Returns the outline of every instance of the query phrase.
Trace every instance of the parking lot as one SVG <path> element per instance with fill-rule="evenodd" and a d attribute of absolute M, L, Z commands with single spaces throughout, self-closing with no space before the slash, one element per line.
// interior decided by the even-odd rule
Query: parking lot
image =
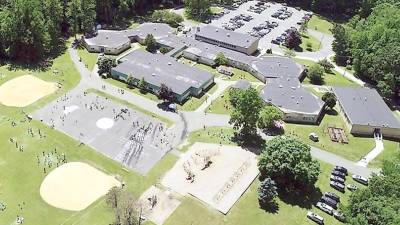
<path fill-rule="evenodd" d="M 261 33 L 265 33 L 263 37 L 261 37 L 259 44 L 259 49 L 264 50 L 270 48 L 272 44 L 271 41 L 282 35 L 287 30 L 293 27 L 298 28 L 301 26 L 297 24 L 304 17 L 307 12 L 303 10 L 299 10 L 294 8 L 285 6 L 281 4 L 271 2 L 259 3 L 261 1 L 249 1 L 242 4 L 236 9 L 221 17 L 212 21 L 211 25 L 227 29 L 226 27 L 232 26 L 232 24 L 242 24 L 233 31 L 250 34 L 252 32 L 254 34 Z M 280 10 L 281 13 L 275 14 Z M 272 17 L 273 14 L 276 17 Z M 252 29 L 256 27 L 256 30 Z"/>

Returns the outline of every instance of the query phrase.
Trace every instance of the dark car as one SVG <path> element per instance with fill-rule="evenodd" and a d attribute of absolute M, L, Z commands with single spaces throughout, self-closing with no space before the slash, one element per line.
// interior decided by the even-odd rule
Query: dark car
<path fill-rule="evenodd" d="M 340 182 L 331 181 L 330 184 L 330 186 L 334 188 L 339 191 L 344 192 L 345 192 L 345 188 L 344 184 L 338 183 Z"/>
<path fill-rule="evenodd" d="M 345 173 L 347 176 L 348 174 L 347 169 L 345 167 L 339 166 L 335 166 L 334 169 L 335 170 Z"/>
<path fill-rule="evenodd" d="M 330 178 L 331 181 L 334 181 L 344 184 L 345 182 L 346 181 L 342 178 L 338 176 L 331 175 Z"/>
<path fill-rule="evenodd" d="M 330 198 L 336 201 L 336 202 L 340 202 L 340 197 L 336 194 L 332 192 L 325 192 L 324 195 L 325 196 Z"/>
<path fill-rule="evenodd" d="M 346 174 L 342 172 L 337 170 L 333 170 L 331 173 L 332 175 L 342 177 L 340 178 L 346 179 Z"/>
<path fill-rule="evenodd" d="M 335 209 L 337 209 L 337 204 L 339 203 L 334 200 L 325 196 L 322 196 L 320 201 L 327 204 L 328 205 Z"/>

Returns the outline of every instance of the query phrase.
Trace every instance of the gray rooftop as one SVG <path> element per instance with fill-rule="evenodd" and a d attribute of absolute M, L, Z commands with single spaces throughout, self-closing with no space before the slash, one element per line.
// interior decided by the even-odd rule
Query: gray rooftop
<path fill-rule="evenodd" d="M 139 26 L 139 27 L 132 29 L 122 31 L 129 37 L 136 36 L 137 36 L 143 39 L 149 34 L 153 35 L 155 39 L 158 39 L 169 35 L 173 33 L 173 29 L 168 25 L 163 23 L 144 23 L 140 25 Z"/>
<path fill-rule="evenodd" d="M 338 87 L 334 87 L 333 90 L 336 96 L 347 116 L 352 124 L 365 125 L 380 127 L 400 128 L 400 123 L 394 116 L 389 108 L 383 100 L 376 90 L 368 88 L 356 88 Z"/>
<path fill-rule="evenodd" d="M 199 28 L 200 29 L 196 34 L 196 36 L 206 37 L 207 38 L 220 41 L 225 43 L 230 44 L 237 46 L 246 48 L 250 47 L 253 43 L 258 41 L 259 39 L 251 36 L 251 35 L 241 33 L 232 31 L 229 31 L 225 29 L 209 25 L 204 26 Z"/>
<path fill-rule="evenodd" d="M 130 39 L 124 33 L 124 31 L 104 30 L 98 30 L 98 34 L 94 37 L 90 38 L 85 38 L 86 43 L 90 44 L 88 45 L 93 45 L 106 47 L 113 48 L 117 48 L 127 43 L 130 43 Z"/>
<path fill-rule="evenodd" d="M 130 75 L 137 79 L 145 78 L 146 82 L 159 87 L 164 84 L 173 90 L 176 94 L 182 94 L 190 88 L 192 87 L 199 88 L 214 77 L 211 73 L 192 67 L 183 64 L 178 62 L 174 58 L 159 54 L 152 54 L 148 52 L 140 50 L 136 50 L 121 59 L 121 63 L 116 66 L 113 70 L 127 75 Z"/>
<path fill-rule="evenodd" d="M 250 82 L 246 80 L 242 79 L 238 81 L 231 87 L 241 89 L 243 90 L 246 90 L 250 88 L 251 86 Z"/>
<path fill-rule="evenodd" d="M 252 60 L 251 66 L 265 77 L 268 78 L 294 78 L 298 80 L 300 76 L 304 69 L 304 68 L 295 62 L 294 60 L 287 57 L 273 56 L 266 56 L 258 58 L 253 57 L 253 62 Z"/>
<path fill-rule="evenodd" d="M 291 78 L 290 80 L 279 78 L 269 78 L 266 85 L 261 92 L 261 96 L 265 102 L 270 103 L 278 107 L 285 112 L 296 112 L 308 114 L 317 114 L 323 109 L 324 103 L 317 97 L 301 86 L 300 82 L 294 78 Z"/>

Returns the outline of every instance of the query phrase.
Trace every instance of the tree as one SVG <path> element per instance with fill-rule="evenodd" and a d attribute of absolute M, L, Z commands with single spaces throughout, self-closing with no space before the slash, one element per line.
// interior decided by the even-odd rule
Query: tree
<path fill-rule="evenodd" d="M 180 15 L 176 13 L 168 11 L 169 10 L 156 10 L 152 13 L 151 18 L 151 19 L 153 22 L 162 23 L 166 23 L 175 28 L 179 26 L 183 21 L 183 17 Z"/>
<path fill-rule="evenodd" d="M 127 87 L 131 89 L 134 87 L 135 79 L 133 76 L 129 75 L 127 78 L 127 82 L 126 80 L 127 84 Z"/>
<path fill-rule="evenodd" d="M 323 83 L 324 69 L 321 65 L 317 64 L 314 64 L 308 69 L 307 76 L 310 79 L 311 83 L 316 84 L 321 84 Z"/>
<path fill-rule="evenodd" d="M 205 19 L 211 14 L 211 9 L 210 11 L 211 4 L 210 0 L 185 0 L 185 13 L 191 18 L 196 20 L 201 21 Z"/>
<path fill-rule="evenodd" d="M 156 40 L 155 40 L 153 35 L 152 34 L 148 34 L 145 39 L 145 43 L 144 43 L 146 47 L 146 50 L 153 53 L 157 50 L 158 46 Z"/>
<path fill-rule="evenodd" d="M 238 89 L 230 92 L 234 95 L 230 95 L 230 102 L 233 107 L 233 109 L 231 113 L 231 117 L 229 123 L 233 125 L 235 130 L 240 130 L 240 133 L 244 135 L 254 135 L 257 130 L 257 125 L 260 111 L 264 105 L 264 101 L 261 98 L 257 90 L 252 87 L 246 90 L 242 90 Z"/>
<path fill-rule="evenodd" d="M 70 30 L 73 36 L 74 34 L 75 38 L 76 39 L 77 39 L 76 34 L 79 33 L 80 29 L 80 16 L 82 12 L 81 3 L 81 1 L 79 0 L 70 0 L 68 4 L 68 13 L 67 11 L 68 17 L 68 22 L 70 26 Z"/>
<path fill-rule="evenodd" d="M 291 29 L 288 33 L 287 38 L 285 40 L 285 45 L 290 49 L 298 48 L 299 46 L 302 42 L 301 36 L 299 32 L 295 29 Z"/>
<path fill-rule="evenodd" d="M 111 69 L 116 66 L 116 62 L 115 59 L 108 57 L 100 57 L 97 63 L 98 67 L 98 71 L 99 75 L 106 74 L 108 76 L 112 75 L 111 74 Z"/>
<path fill-rule="evenodd" d="M 312 159 L 309 146 L 292 137 L 284 136 L 279 136 L 267 142 L 265 149 L 262 152 L 258 164 L 259 169 L 262 177 L 270 177 L 276 182 L 279 188 L 288 190 L 295 189 L 299 190 L 314 186 L 320 172 L 320 167 L 318 161 Z"/>
<path fill-rule="evenodd" d="M 335 107 L 337 99 L 336 98 L 335 94 L 331 92 L 326 92 L 322 97 L 322 99 L 325 103 L 328 108 L 333 109 Z"/>
<path fill-rule="evenodd" d="M 222 52 L 219 52 L 216 56 L 215 60 L 214 61 L 217 67 L 218 66 L 222 65 L 226 65 L 228 64 L 228 60 Z"/>
<path fill-rule="evenodd" d="M 165 54 L 169 52 L 170 50 L 166 47 L 162 46 L 164 47 L 162 47 L 158 50 L 163 54 Z"/>
<path fill-rule="evenodd" d="M 91 33 L 95 27 L 96 17 L 96 0 L 81 0 L 81 15 L 80 13 L 81 27 L 80 29 L 83 33 L 88 34 L 86 33 Z"/>
<path fill-rule="evenodd" d="M 332 43 L 332 48 L 335 53 L 335 57 L 334 59 L 337 64 L 342 66 L 346 64 L 347 60 L 351 57 L 349 39 L 348 41 L 347 33 L 343 26 L 339 24 L 334 24 L 332 31 L 334 38 L 334 39 Z"/>
<path fill-rule="evenodd" d="M 271 129 L 276 127 L 275 124 L 276 121 L 281 121 L 283 118 L 283 113 L 277 108 L 274 106 L 270 105 L 262 108 L 260 112 L 258 124 L 258 127 L 262 129 Z"/>
<path fill-rule="evenodd" d="M 167 87 L 165 84 L 161 84 L 160 89 L 158 94 L 159 98 L 163 100 L 164 101 L 172 101 L 174 98 L 174 94 L 171 88 Z"/>
<path fill-rule="evenodd" d="M 334 67 L 334 65 L 325 58 L 326 59 L 323 59 L 319 61 L 318 60 L 318 64 L 322 66 L 327 73 L 331 72 L 331 71 Z"/>
<path fill-rule="evenodd" d="M 381 174 L 373 174 L 369 181 L 368 187 L 363 188 L 351 194 L 348 203 L 344 208 L 344 212 L 347 219 L 347 224 L 367 225 L 371 224 L 378 225 L 393 225 L 400 224 L 400 204 L 398 200 L 400 197 L 400 189 L 399 185 L 400 179 L 400 160 L 398 154 L 396 158 L 384 161 Z"/>
<path fill-rule="evenodd" d="M 144 78 L 143 76 L 138 85 L 138 86 L 141 90 L 143 92 L 147 90 L 147 83 Z"/>
<path fill-rule="evenodd" d="M 258 199 L 259 203 L 261 206 L 265 206 L 273 201 L 276 196 L 278 195 L 277 190 L 276 184 L 275 183 L 272 179 L 268 177 L 261 182 L 259 187 L 258 188 Z"/>
<path fill-rule="evenodd" d="M 108 206 L 112 208 L 114 213 L 115 219 L 114 225 L 140 225 L 139 220 L 137 210 L 136 212 L 137 205 L 136 201 L 132 194 L 125 191 L 119 187 L 114 187 L 106 194 L 106 202 Z"/>

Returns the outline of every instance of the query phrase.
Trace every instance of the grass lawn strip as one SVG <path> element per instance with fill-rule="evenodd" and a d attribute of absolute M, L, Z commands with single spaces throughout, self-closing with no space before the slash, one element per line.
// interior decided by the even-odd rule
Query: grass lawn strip
<path fill-rule="evenodd" d="M 93 93 L 100 96 L 108 98 L 114 101 L 127 106 L 146 115 L 148 115 L 159 120 L 163 122 L 168 126 L 166 127 L 171 127 L 173 124 L 174 123 L 170 120 L 166 118 L 160 116 L 154 113 L 140 107 L 125 100 L 123 100 L 114 96 L 98 90 L 96 89 L 88 89 L 87 92 L 89 93 Z"/>

